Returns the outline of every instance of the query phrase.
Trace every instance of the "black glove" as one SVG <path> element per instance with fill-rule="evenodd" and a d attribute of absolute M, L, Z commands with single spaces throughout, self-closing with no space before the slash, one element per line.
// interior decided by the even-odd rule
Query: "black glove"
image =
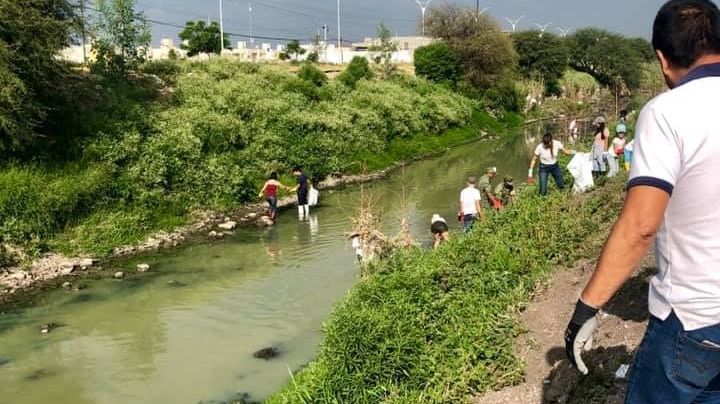
<path fill-rule="evenodd" d="M 575 310 L 565 333 L 565 347 L 567 356 L 571 363 L 583 374 L 588 374 L 588 370 L 582 359 L 581 354 L 582 350 L 589 350 L 592 346 L 593 333 L 597 325 L 597 320 L 596 315 L 600 309 L 589 306 L 581 300 L 578 300 Z"/>

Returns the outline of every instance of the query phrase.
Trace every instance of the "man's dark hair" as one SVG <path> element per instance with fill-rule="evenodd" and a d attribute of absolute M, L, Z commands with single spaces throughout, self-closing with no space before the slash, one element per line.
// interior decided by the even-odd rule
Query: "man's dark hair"
<path fill-rule="evenodd" d="M 292 172 L 302 172 L 303 170 L 301 166 L 294 166 L 292 170 Z"/>
<path fill-rule="evenodd" d="M 270 174 L 269 179 L 274 180 L 278 180 L 279 177 L 277 172 L 274 171 Z"/>
<path fill-rule="evenodd" d="M 659 11 L 654 22 L 652 44 L 655 49 L 661 51 L 668 61 L 677 67 L 686 68 L 690 67 L 701 57 L 707 54 L 720 54 L 720 9 L 710 0 L 669 0 Z"/>

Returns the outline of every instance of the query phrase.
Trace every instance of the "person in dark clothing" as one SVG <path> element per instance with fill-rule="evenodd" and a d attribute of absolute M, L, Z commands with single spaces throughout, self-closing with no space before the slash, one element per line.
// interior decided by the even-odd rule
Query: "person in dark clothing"
<path fill-rule="evenodd" d="M 297 192 L 298 204 L 298 214 L 300 219 L 303 220 L 304 218 L 309 217 L 309 206 L 308 199 L 310 187 L 310 182 L 307 176 L 299 165 L 293 168 L 293 174 L 297 180 L 297 185 L 294 190 Z"/>

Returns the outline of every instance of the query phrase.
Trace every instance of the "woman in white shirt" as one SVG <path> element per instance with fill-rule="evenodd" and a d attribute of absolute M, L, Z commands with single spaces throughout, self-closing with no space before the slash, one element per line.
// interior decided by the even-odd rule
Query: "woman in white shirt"
<path fill-rule="evenodd" d="M 562 152 L 567 155 L 571 155 L 576 153 L 575 151 L 566 149 L 560 141 L 554 140 L 551 133 L 546 133 L 541 144 L 536 147 L 535 152 L 530 165 L 529 178 L 533 178 L 533 170 L 539 157 L 540 160 L 539 172 L 540 184 L 540 194 L 544 196 L 547 194 L 548 175 L 552 175 L 556 184 L 559 189 L 564 189 L 564 179 L 562 171 L 557 161 L 558 152 Z"/>

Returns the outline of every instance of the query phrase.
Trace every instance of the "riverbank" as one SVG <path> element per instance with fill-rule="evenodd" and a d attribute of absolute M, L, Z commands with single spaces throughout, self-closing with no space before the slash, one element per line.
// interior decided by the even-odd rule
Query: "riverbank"
<path fill-rule="evenodd" d="M 522 382 L 524 365 L 515 354 L 513 339 L 522 332 L 519 314 L 527 305 L 538 284 L 549 277 L 559 267 L 568 267 L 581 258 L 598 253 L 585 247 L 593 245 L 619 212 L 624 195 L 622 182 L 619 178 L 587 195 L 573 197 L 564 193 L 541 199 L 528 190 L 515 208 L 493 216 L 466 237 L 458 237 L 437 251 L 425 252 L 413 249 L 400 252 L 372 269 L 372 275 L 353 289 L 344 302 L 337 306 L 325 327 L 326 338 L 315 361 L 298 373 L 285 389 L 271 398 L 269 403 L 308 402 L 319 399 L 351 403 L 372 402 L 460 402 L 468 400 L 473 394 L 494 390 Z"/>
<path fill-rule="evenodd" d="M 85 278 L 93 279 L 114 276 L 115 271 L 110 263 L 119 259 L 153 253 L 161 249 L 173 248 L 185 243 L 219 239 L 231 234 L 233 226 L 265 226 L 262 217 L 266 209 L 265 203 L 250 203 L 224 211 L 196 211 L 190 215 L 190 223 L 165 231 L 155 232 L 139 243 L 131 245 L 115 246 L 112 253 L 106 256 L 67 256 L 56 252 L 43 254 L 33 259 L 27 257 L 22 264 L 10 267 L 0 273 L 0 283 L 3 287 L 0 293 L 0 307 L 22 306 L 29 304 L 45 290 L 59 287 L 66 281 L 78 282 Z M 362 170 L 375 170 L 371 172 L 329 177 L 318 185 L 319 190 L 332 190 L 355 184 L 382 179 L 395 170 L 413 161 L 439 155 L 452 148 L 483 139 L 494 138 L 500 133 L 507 133 L 510 129 L 518 126 L 522 121 L 518 115 L 508 114 L 498 118 L 483 112 L 475 111 L 468 126 L 450 129 L 439 135 L 416 135 L 409 139 L 397 139 L 390 144 L 386 153 L 376 154 L 370 162 L 367 156 L 357 156 L 358 161 L 367 161 Z M 295 196 L 281 197 L 280 208 L 295 206 Z M 216 226 L 227 223 L 231 224 L 220 229 Z M 126 277 L 131 274 L 125 269 Z"/>

